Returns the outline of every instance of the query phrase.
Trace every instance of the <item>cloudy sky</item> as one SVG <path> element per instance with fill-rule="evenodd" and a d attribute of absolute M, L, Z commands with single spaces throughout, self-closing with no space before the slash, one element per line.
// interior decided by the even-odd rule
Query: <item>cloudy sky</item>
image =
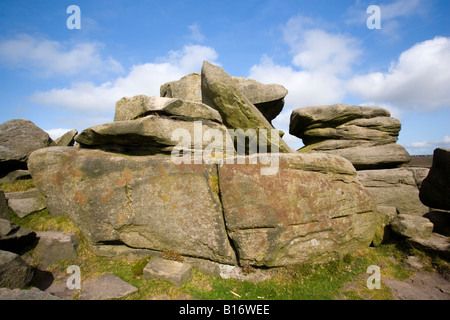
<path fill-rule="evenodd" d="M 305 106 L 341 103 L 383 106 L 402 122 L 399 142 L 412 154 L 431 154 L 435 147 L 450 147 L 450 0 L 327 0 L 251 0 L 207 1 L 107 0 L 85 1 L 69 0 L 0 0 L 0 123 L 15 118 L 27 118 L 56 138 L 73 127 L 81 131 L 87 127 L 113 121 L 115 102 L 125 96 L 144 94 L 158 96 L 160 85 L 193 72 L 200 72 L 203 59 L 218 64 L 231 75 L 249 77 L 265 83 L 280 83 L 289 90 L 284 110 L 273 122 L 276 128 L 288 131 L 291 110 Z M 367 10 L 371 4 L 380 7 L 380 29 L 369 29 L 367 22 L 377 22 Z M 301 140 L 286 134 L 286 140 L 293 149 L 302 146 Z M 80 8 L 80 20 L 74 20 L 74 12 L 66 9 L 73 4 Z M 67 27 L 79 21 L 81 29 Z"/>

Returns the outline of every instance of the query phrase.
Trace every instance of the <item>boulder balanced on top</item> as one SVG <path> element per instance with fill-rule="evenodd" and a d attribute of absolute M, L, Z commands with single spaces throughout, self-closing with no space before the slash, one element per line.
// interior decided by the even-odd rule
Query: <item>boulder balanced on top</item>
<path fill-rule="evenodd" d="M 289 133 L 303 139 L 305 147 L 298 151 L 303 152 L 320 152 L 336 154 L 349 160 L 358 169 L 372 169 L 393 168 L 410 161 L 410 157 L 407 151 L 400 145 L 396 144 L 401 127 L 400 121 L 391 117 L 388 110 L 378 107 L 372 107 L 354 106 L 342 104 L 336 104 L 327 106 L 314 106 L 296 109 L 292 112 Z"/>
<path fill-rule="evenodd" d="M 205 61 L 201 76 L 202 102 L 179 98 L 137 96 L 120 100 L 116 106 L 116 121 L 87 129 L 75 137 L 81 148 L 47 148 L 36 151 L 30 156 L 29 167 L 36 185 L 46 195 L 49 212 L 54 215 L 67 215 L 82 232 L 94 248 L 120 245 L 129 249 L 173 250 L 183 255 L 229 264 L 252 265 L 272 267 L 304 262 L 321 262 L 340 257 L 370 245 L 374 236 L 377 218 L 374 199 L 356 178 L 356 171 L 350 162 L 341 157 L 328 154 L 306 154 L 291 152 L 270 123 L 248 98 L 240 91 L 232 78 L 221 69 Z M 199 122 L 204 130 L 215 128 L 226 132 L 231 129 L 262 131 L 275 130 L 276 136 L 267 137 L 277 141 L 280 153 L 270 154 L 277 166 L 276 174 L 263 175 L 261 169 L 269 166 L 268 162 L 257 161 L 260 154 L 226 157 L 223 162 L 175 163 L 170 155 L 177 141 L 172 138 L 173 131 L 182 128 L 191 133 Z M 206 148 L 194 144 L 192 148 Z M 238 161 L 244 157 L 244 165 Z"/>

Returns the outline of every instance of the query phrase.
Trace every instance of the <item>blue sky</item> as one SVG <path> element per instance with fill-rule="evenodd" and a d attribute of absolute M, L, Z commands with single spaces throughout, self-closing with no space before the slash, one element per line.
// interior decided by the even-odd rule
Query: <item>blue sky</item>
<path fill-rule="evenodd" d="M 193 72 L 200 72 L 203 59 L 219 65 L 231 75 L 249 77 L 265 83 L 280 83 L 289 90 L 284 110 L 272 123 L 287 133 L 291 111 L 304 106 L 340 103 L 383 106 L 403 122 L 399 142 L 412 154 L 431 154 L 435 147 L 450 147 L 450 0 L 389 0 L 385 1 L 363 0 L 316 1 L 286 0 L 193 1 L 113 0 L 80 1 L 50 0 L 33 1 L 19 0 L 0 0 L 0 123 L 15 118 L 27 118 L 56 138 L 73 127 L 80 131 L 91 126 L 112 121 L 116 101 L 122 97 L 143 94 L 158 96 L 160 85 Z M 370 15 L 366 11 L 370 5 L 378 5 L 381 13 L 381 29 L 369 29 L 366 22 Z M 80 29 L 68 29 L 66 23 L 71 14 L 65 11 L 71 5 L 77 5 L 81 11 Z M 300 139 L 287 135 L 285 139 L 293 149 L 302 146 Z"/>

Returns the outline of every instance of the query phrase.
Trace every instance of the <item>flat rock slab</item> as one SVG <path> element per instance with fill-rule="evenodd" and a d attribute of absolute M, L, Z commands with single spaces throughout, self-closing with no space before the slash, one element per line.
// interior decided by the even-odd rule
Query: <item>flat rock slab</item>
<path fill-rule="evenodd" d="M 117 299 L 122 298 L 138 291 L 138 289 L 124 281 L 115 275 L 111 274 L 105 274 L 82 285 L 82 290 L 79 297 L 79 300 L 104 300 Z"/>
<path fill-rule="evenodd" d="M 76 259 L 77 255 L 78 239 L 72 234 L 67 234 L 62 232 L 50 231 L 44 232 L 37 232 L 36 235 L 39 239 L 39 241 L 35 249 L 35 252 L 44 267 L 47 267 L 57 262 L 64 260 Z"/>
<path fill-rule="evenodd" d="M 450 300 L 450 282 L 439 275 L 426 272 L 417 272 L 413 277 L 405 281 L 402 281 L 390 279 L 384 279 L 383 282 L 391 289 L 395 299 L 400 300 Z"/>
<path fill-rule="evenodd" d="M 415 237 L 408 239 L 407 238 L 407 242 L 411 244 L 414 248 L 422 250 L 428 252 L 436 254 L 446 259 L 450 259 L 450 238 L 436 233 L 432 233 L 432 235 L 427 239 Z"/>
<path fill-rule="evenodd" d="M 36 288 L 33 288 L 29 290 L 13 289 L 4 288 L 0 288 L 0 300 L 62 300 L 60 298 L 47 292 L 42 291 Z"/>
<path fill-rule="evenodd" d="M 36 189 L 30 190 L 21 192 L 17 192 L 5 193 L 5 196 L 8 201 L 8 205 L 14 212 L 19 218 L 23 218 L 28 215 L 35 212 L 42 210 L 46 208 L 46 204 L 45 197 Z"/>
<path fill-rule="evenodd" d="M 158 257 L 153 257 L 146 266 L 143 271 L 143 274 L 146 279 L 153 278 L 160 279 L 172 282 L 175 285 L 179 287 L 184 283 L 188 281 L 192 278 L 193 273 L 191 265 L 189 264 L 168 260 L 162 259 Z"/>

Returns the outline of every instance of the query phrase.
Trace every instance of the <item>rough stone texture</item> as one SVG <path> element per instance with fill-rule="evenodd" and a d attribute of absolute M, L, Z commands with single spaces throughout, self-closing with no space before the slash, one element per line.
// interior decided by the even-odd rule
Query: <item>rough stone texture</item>
<path fill-rule="evenodd" d="M 391 229 L 398 234 L 410 238 L 414 237 L 423 238 L 428 238 L 431 236 L 433 229 L 433 224 L 427 218 L 411 215 L 403 214 L 399 214 L 394 220 L 391 224 Z"/>
<path fill-rule="evenodd" d="M 430 237 L 426 239 L 422 238 L 414 237 L 407 239 L 407 240 L 414 248 L 438 255 L 445 259 L 450 259 L 450 238 L 436 233 L 432 233 Z"/>
<path fill-rule="evenodd" d="M 378 246 L 385 240 L 389 239 L 389 226 L 392 221 L 397 217 L 397 211 L 396 207 L 390 206 L 377 206 L 378 216 L 377 229 L 376 227 L 375 235 L 373 241 L 373 246 Z"/>
<path fill-rule="evenodd" d="M 276 266 L 286 265 L 310 261 L 317 262 L 326 261 L 367 246 L 372 242 L 377 222 L 377 215 L 373 197 L 355 180 L 356 173 L 351 163 L 340 157 L 322 154 L 279 154 L 279 169 L 276 175 L 259 175 L 262 164 L 250 165 L 229 164 L 219 167 L 219 184 L 227 229 L 237 251 L 241 265 L 249 264 L 253 265 Z"/>
<path fill-rule="evenodd" d="M 36 235 L 39 240 L 35 248 L 34 252 L 41 262 L 43 267 L 46 268 L 60 261 L 65 260 L 77 259 L 77 253 L 78 241 L 74 234 L 66 234 L 62 232 L 52 231 L 47 231 L 45 232 L 37 232 Z"/>
<path fill-rule="evenodd" d="M 9 220 L 0 219 L 0 250 L 10 251 L 16 253 L 20 254 L 25 252 L 31 248 L 35 244 L 36 236 L 35 232 L 24 227 L 15 225 L 15 224 L 8 221 Z"/>
<path fill-rule="evenodd" d="M 82 290 L 79 297 L 79 300 L 104 300 L 117 299 L 122 298 L 138 291 L 138 289 L 124 281 L 115 275 L 111 274 L 106 274 L 94 279 L 90 280 L 82 284 Z"/>
<path fill-rule="evenodd" d="M 426 205 L 435 209 L 450 210 L 450 149 L 438 148 L 434 150 L 432 166 L 427 177 L 423 181 L 420 190 L 420 200 Z"/>
<path fill-rule="evenodd" d="M 34 151 L 38 149 L 54 145 L 54 143 L 47 133 L 42 130 L 29 120 L 21 119 L 13 119 L 0 124 L 0 177 L 1 177 L 12 171 L 19 169 L 27 169 L 27 164 L 28 156 Z"/>
<path fill-rule="evenodd" d="M 282 85 L 274 84 L 264 84 L 252 79 L 240 77 L 230 77 L 238 89 L 263 115 L 270 123 L 282 110 L 284 106 L 284 99 L 288 92 Z M 161 97 L 178 98 L 184 100 L 199 102 L 202 102 L 201 75 L 198 73 L 193 73 L 183 77 L 179 81 L 174 81 L 161 85 L 160 92 Z"/>
<path fill-rule="evenodd" d="M 174 261 L 158 258 L 160 257 L 152 257 L 152 258 L 143 270 L 143 275 L 145 279 L 154 278 L 169 281 L 175 285 L 179 287 L 184 283 L 192 279 L 193 274 L 192 267 L 190 264 Z"/>
<path fill-rule="evenodd" d="M 202 140 L 200 145 L 196 145 L 196 124 L 193 122 L 180 120 L 152 115 L 134 120 L 117 121 L 92 127 L 85 130 L 75 137 L 76 141 L 84 148 L 95 148 L 114 152 L 135 155 L 170 154 L 174 147 L 180 145 L 180 140 L 178 136 L 174 134 L 176 130 L 182 130 L 189 134 L 190 142 L 182 141 L 191 149 L 204 149 L 212 143 L 208 139 L 202 139 L 204 133 L 211 129 L 222 134 L 223 140 L 219 141 L 215 141 L 218 150 L 221 147 L 225 148 L 227 135 L 225 127 L 215 122 L 205 120 L 199 121 L 199 130 Z"/>
<path fill-rule="evenodd" d="M 366 107 L 341 104 L 335 104 L 337 105 L 325 106 L 314 106 L 296 109 L 291 114 L 290 128 L 289 133 L 298 137 L 302 138 L 305 131 L 314 128 L 321 128 L 336 127 L 356 119 L 365 119 L 379 117 L 390 117 L 389 111 L 385 109 L 377 107 Z"/>
<path fill-rule="evenodd" d="M 14 253 L 0 250 L 0 287 L 4 287 L 12 289 L 17 288 L 23 288 L 27 286 L 31 280 L 34 274 L 33 269 L 24 262 L 20 256 Z"/>
<path fill-rule="evenodd" d="M 386 206 L 395 206 L 400 214 L 406 214 L 422 216 L 429 211 L 429 208 L 424 206 L 420 201 L 419 196 L 419 190 L 413 172 L 408 168 L 398 168 L 394 169 L 366 170 L 357 172 L 357 178 L 367 189 L 374 197 L 377 205 Z"/>
<path fill-rule="evenodd" d="M 50 293 L 40 290 L 36 288 L 32 288 L 29 290 L 14 289 L 4 288 L 0 288 L 0 300 L 62 300 L 62 299 Z"/>
<path fill-rule="evenodd" d="M 278 84 L 264 84 L 252 79 L 240 77 L 232 77 L 232 79 L 241 93 L 263 114 L 266 119 L 270 122 L 280 114 L 284 106 L 284 99 L 288 92 L 286 88 Z"/>
<path fill-rule="evenodd" d="M 2 219 L 0 219 L 0 239 L 5 236 L 7 235 L 11 232 L 19 228 L 20 227 L 16 225 L 8 220 Z"/>
<path fill-rule="evenodd" d="M 132 120 L 152 114 L 156 114 L 164 116 L 175 116 L 189 121 L 202 120 L 209 120 L 219 123 L 223 123 L 219 112 L 200 102 L 184 101 L 180 99 L 148 96 L 144 95 L 139 95 L 130 98 L 125 97 L 117 101 L 114 121 Z"/>
<path fill-rule="evenodd" d="M 64 147 L 65 146 L 73 146 L 75 141 L 75 137 L 78 133 L 78 129 L 74 129 L 67 132 L 63 135 L 57 139 L 55 141 L 55 145 Z"/>
<path fill-rule="evenodd" d="M 269 147 L 272 144 L 277 145 L 279 152 L 291 152 L 291 150 L 283 140 L 279 136 L 278 131 L 276 137 L 271 136 L 272 125 L 268 121 L 256 107 L 239 91 L 231 77 L 224 70 L 205 61 L 202 68 L 202 102 L 219 111 L 225 126 L 230 129 L 241 129 L 245 131 L 249 129 L 255 129 L 257 133 L 264 129 L 268 136 L 266 142 Z"/>
<path fill-rule="evenodd" d="M 321 152 L 335 154 L 343 157 L 350 161 L 358 170 L 365 169 L 392 168 L 408 162 L 410 161 L 410 156 L 406 150 L 402 146 L 395 143 L 391 143 L 389 144 L 379 145 L 364 147 L 366 146 L 345 148 L 328 151 L 319 151 Z M 305 150 L 301 149 L 298 151 L 305 152 Z M 318 152 L 318 149 L 313 151 Z"/>
<path fill-rule="evenodd" d="M 9 173 L 0 179 L 0 184 L 8 184 L 18 180 L 30 179 L 31 177 L 28 170 L 17 169 L 19 170 L 15 170 Z"/>
<path fill-rule="evenodd" d="M 170 82 L 163 84 L 160 88 L 160 96 L 163 97 L 174 98 L 178 98 L 184 100 L 198 102 L 202 102 L 201 81 L 201 75 L 198 73 L 192 73 L 183 77 L 179 80 Z"/>
<path fill-rule="evenodd" d="M 10 218 L 9 210 L 7 205 L 7 201 L 4 194 L 3 190 L 0 190 L 0 219 L 4 219 L 9 220 Z"/>
<path fill-rule="evenodd" d="M 217 170 L 215 165 L 201 164 L 175 165 L 168 156 L 156 156 L 140 157 L 118 155 L 95 150 L 55 147 L 37 151 L 31 155 L 29 163 L 30 170 L 36 185 L 47 197 L 48 210 L 53 215 L 67 215 L 82 232 L 91 244 L 112 244 L 123 243 L 134 248 L 144 248 L 162 251 L 169 249 L 174 250 L 183 255 L 195 256 L 225 263 L 235 263 L 236 259 L 226 233 L 217 185 Z"/>
<path fill-rule="evenodd" d="M 366 107 L 341 104 L 326 106 L 316 106 L 297 109 L 291 113 L 290 133 L 302 139 L 305 145 L 299 152 L 324 152 L 339 155 L 349 160 L 358 169 L 375 169 L 396 167 L 410 161 L 410 154 L 401 146 L 396 144 L 401 127 L 400 121 L 390 117 L 390 113 L 385 109 L 377 107 Z"/>
<path fill-rule="evenodd" d="M 421 271 L 416 273 L 413 277 L 404 281 L 394 280 L 395 279 L 384 278 L 383 281 L 391 290 L 395 299 L 398 300 L 450 300 L 450 281 L 449 281 L 438 274 Z"/>
<path fill-rule="evenodd" d="M 45 198 L 38 189 L 28 190 L 29 191 L 17 192 L 5 193 L 5 197 L 6 197 L 8 201 L 8 205 L 14 212 L 19 218 L 23 218 L 28 215 L 35 212 L 42 210 L 46 208 L 46 203 Z"/>

